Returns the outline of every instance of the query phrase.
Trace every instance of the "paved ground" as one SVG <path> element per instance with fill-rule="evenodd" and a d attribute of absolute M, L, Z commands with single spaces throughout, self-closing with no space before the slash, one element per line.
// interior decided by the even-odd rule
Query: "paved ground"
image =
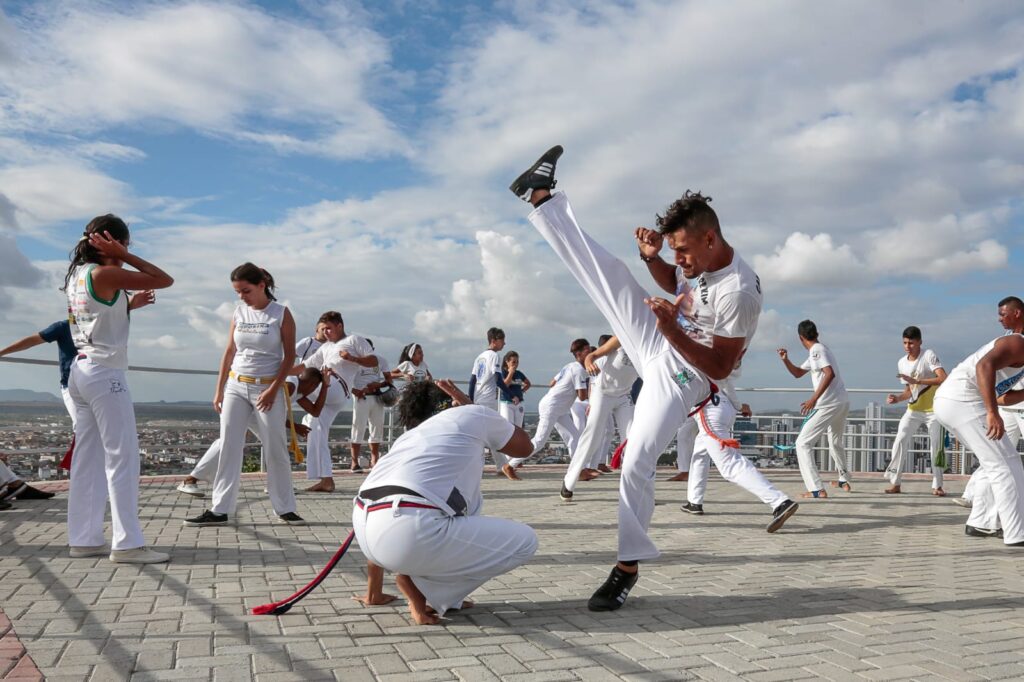
<path fill-rule="evenodd" d="M 900 497 L 882 495 L 880 479 L 857 483 L 855 492 L 805 504 L 778 535 L 766 535 L 767 510 L 737 489 L 717 479 L 710 484 L 706 517 L 691 517 L 677 511 L 686 485 L 659 480 L 660 501 L 651 528 L 664 553 L 660 561 L 643 564 L 640 582 L 623 609 L 613 614 L 589 614 L 584 602 L 614 561 L 616 474 L 578 486 L 577 501 L 566 506 L 557 499 L 558 473 L 531 469 L 521 484 L 488 477 L 484 484 L 488 513 L 522 519 L 538 530 L 542 545 L 533 562 L 476 592 L 477 607 L 438 626 L 412 626 L 403 606 L 363 608 L 348 598 L 363 589 L 364 573 L 358 552 L 348 555 L 324 585 L 283 618 L 245 615 L 249 607 L 285 596 L 312 578 L 347 531 L 351 497 L 360 479 L 340 477 L 340 494 L 300 497 L 300 513 L 312 523 L 303 529 L 276 525 L 258 479 L 246 481 L 237 526 L 215 529 L 184 528 L 180 519 L 202 509 L 202 502 L 177 494 L 170 482 L 155 480 L 144 484 L 141 513 L 150 543 L 174 554 L 168 566 L 115 566 L 105 559 L 69 559 L 65 545 L 66 494 L 0 514 L 0 605 L 37 668 L 50 680 L 180 679 L 201 680 L 475 680 L 884 679 L 1024 679 L 1024 550 L 1007 549 L 997 540 L 964 537 L 965 510 L 927 493 L 927 482 L 911 482 Z M 789 472 L 771 476 L 789 493 L 799 493 L 799 477 Z M 959 493 L 964 481 L 953 481 L 946 490 Z"/>

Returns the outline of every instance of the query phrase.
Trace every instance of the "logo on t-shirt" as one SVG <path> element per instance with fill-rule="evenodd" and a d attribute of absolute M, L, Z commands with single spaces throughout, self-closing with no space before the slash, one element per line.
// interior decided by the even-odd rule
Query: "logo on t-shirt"
<path fill-rule="evenodd" d="M 236 322 L 236 331 L 243 334 L 264 335 L 269 335 L 270 324 L 266 322 Z"/>

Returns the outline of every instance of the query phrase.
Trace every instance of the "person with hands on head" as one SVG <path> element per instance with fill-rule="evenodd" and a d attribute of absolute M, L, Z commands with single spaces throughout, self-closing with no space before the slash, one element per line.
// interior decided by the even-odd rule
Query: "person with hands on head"
<path fill-rule="evenodd" d="M 174 279 L 161 269 L 129 251 L 130 233 L 126 222 L 109 213 L 91 220 L 72 253 L 64 284 L 72 339 L 79 353 L 69 372 L 68 391 L 75 411 L 75 453 L 72 461 L 68 508 L 68 539 L 71 557 L 91 557 L 109 553 L 110 560 L 119 563 L 161 563 L 169 560 L 169 555 L 146 548 L 138 515 L 140 458 L 134 409 L 126 377 L 130 303 L 125 290 L 147 291 L 170 287 Z M 109 497 L 111 512 L 112 539 L 109 551 L 104 544 L 104 512 Z M 133 307 L 140 307 L 153 298 L 144 294 Z"/>
<path fill-rule="evenodd" d="M 255 416 L 267 467 L 267 487 L 273 508 L 280 522 L 290 525 L 305 525 L 304 519 L 297 515 L 286 429 L 290 398 L 278 399 L 295 362 L 295 322 L 289 309 L 276 301 L 274 278 L 265 270 L 247 261 L 230 273 L 230 281 L 241 302 L 232 315 L 227 345 L 222 357 L 213 404 L 220 417 L 221 450 L 213 483 L 212 506 L 199 515 L 185 520 L 187 526 L 225 526 L 236 509 L 240 487 L 245 435 L 251 417 Z"/>
<path fill-rule="evenodd" d="M 828 498 L 815 462 L 814 448 L 821 436 L 827 432 L 830 455 L 836 467 L 838 478 L 836 486 L 848 492 L 852 490 L 842 438 L 850 405 L 848 395 L 832 351 L 819 341 L 817 328 L 813 321 L 805 320 L 798 324 L 798 337 L 801 343 L 808 351 L 808 358 L 800 367 L 793 364 L 784 348 L 777 349 L 777 353 L 787 369 L 794 378 L 801 378 L 810 371 L 814 390 L 812 397 L 801 403 L 801 414 L 805 416 L 796 443 L 797 456 L 801 474 L 807 490 L 801 497 L 808 498 Z"/>
<path fill-rule="evenodd" d="M 514 351 L 510 351 L 504 354 L 502 362 L 504 387 L 500 389 L 499 413 L 511 423 L 522 429 L 525 416 L 524 395 L 530 388 L 532 384 L 523 372 L 519 370 L 520 355 Z"/>

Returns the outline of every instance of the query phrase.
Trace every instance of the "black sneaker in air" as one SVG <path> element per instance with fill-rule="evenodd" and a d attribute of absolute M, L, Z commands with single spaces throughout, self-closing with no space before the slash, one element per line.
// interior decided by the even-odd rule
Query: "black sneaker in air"
<path fill-rule="evenodd" d="M 296 526 L 301 526 L 306 525 L 306 521 L 294 512 L 289 512 L 284 514 L 279 515 L 279 522 L 284 524 Z"/>
<path fill-rule="evenodd" d="M 628 573 L 615 566 L 605 582 L 592 596 L 588 602 L 588 610 L 597 612 L 612 611 L 619 609 L 624 603 L 630 591 L 637 581 L 638 573 Z"/>
<path fill-rule="evenodd" d="M 552 190 L 556 184 L 554 176 L 556 162 L 563 152 L 563 148 L 558 144 L 546 152 L 527 170 L 518 177 L 510 186 L 510 190 L 525 201 L 529 202 L 532 190 L 539 189 Z"/>
<path fill-rule="evenodd" d="M 976 527 L 969 525 L 965 525 L 965 535 L 975 537 L 991 537 L 1002 538 L 1003 534 L 1002 529 L 989 529 Z"/>
<path fill-rule="evenodd" d="M 703 504 L 693 504 L 688 501 L 682 505 L 681 505 L 680 509 L 685 512 L 695 515 L 704 515 Z"/>
<path fill-rule="evenodd" d="M 563 484 L 560 493 L 560 498 L 564 501 L 572 501 L 573 495 L 573 491 L 570 491 L 563 482 Z"/>
<path fill-rule="evenodd" d="M 792 516 L 797 510 L 799 506 L 794 500 L 787 499 L 773 510 L 773 519 L 768 525 L 766 529 L 768 533 L 773 533 L 780 529 L 788 518 Z"/>
<path fill-rule="evenodd" d="M 223 526 L 228 524 L 228 515 L 215 513 L 209 510 L 205 510 L 201 515 L 184 520 L 184 525 L 189 526 Z"/>

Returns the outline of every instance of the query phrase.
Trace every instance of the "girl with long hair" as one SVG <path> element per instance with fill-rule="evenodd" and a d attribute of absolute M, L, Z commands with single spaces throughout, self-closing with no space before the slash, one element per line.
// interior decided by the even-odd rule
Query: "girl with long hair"
<path fill-rule="evenodd" d="M 417 343 L 412 343 L 403 348 L 397 365 L 391 373 L 392 378 L 404 380 L 409 383 L 424 381 L 433 381 L 428 365 L 424 360 L 424 352 L 422 346 Z"/>
<path fill-rule="evenodd" d="M 127 224 L 115 215 L 109 214 L 92 219 L 71 254 L 65 282 L 70 330 L 79 353 L 69 372 L 68 389 L 75 411 L 75 441 L 68 502 L 68 534 L 71 557 L 99 556 L 108 553 L 104 543 L 104 515 L 108 497 L 111 506 L 112 538 L 109 554 L 111 561 L 122 563 L 161 563 L 169 560 L 169 555 L 146 548 L 138 515 L 140 460 L 134 409 L 126 378 L 130 310 L 152 302 L 152 290 L 170 287 L 174 280 L 161 269 L 127 250 L 131 238 Z M 131 298 L 125 290 L 140 291 Z M 125 263 L 135 270 L 124 269 Z"/>

